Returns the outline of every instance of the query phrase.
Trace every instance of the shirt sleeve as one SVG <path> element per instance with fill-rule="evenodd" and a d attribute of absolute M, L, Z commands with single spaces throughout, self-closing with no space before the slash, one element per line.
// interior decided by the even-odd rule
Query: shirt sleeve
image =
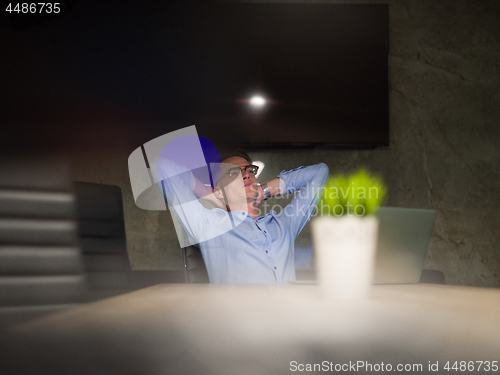
<path fill-rule="evenodd" d="M 234 225 L 229 219 L 226 211 L 217 208 L 211 210 L 204 207 L 203 206 L 193 192 L 194 184 L 194 177 L 192 173 L 183 166 L 169 161 L 162 161 L 161 167 L 157 168 L 155 178 L 159 181 L 157 185 L 164 195 L 170 209 L 179 221 L 183 230 L 187 233 L 190 244 L 196 244 L 215 237 L 232 229 Z"/>
<path fill-rule="evenodd" d="M 323 193 L 326 182 L 329 176 L 329 170 L 327 164 L 321 163 L 320 164 L 304 167 L 303 166 L 289 171 L 283 171 L 277 176 L 284 182 L 286 194 L 297 193 L 290 204 L 289 204 L 277 215 L 285 218 L 289 223 L 291 229 L 296 238 L 310 219 Z"/>

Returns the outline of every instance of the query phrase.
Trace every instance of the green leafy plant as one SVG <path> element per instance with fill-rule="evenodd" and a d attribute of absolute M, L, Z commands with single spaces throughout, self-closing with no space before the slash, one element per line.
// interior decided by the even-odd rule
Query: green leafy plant
<path fill-rule="evenodd" d="M 320 215 L 327 216 L 340 216 L 344 215 L 357 216 L 373 215 L 386 198 L 387 189 L 380 175 L 371 175 L 365 168 L 361 168 L 356 172 L 348 175 L 340 174 L 330 177 L 327 183 L 323 194 L 322 201 L 318 207 Z"/>

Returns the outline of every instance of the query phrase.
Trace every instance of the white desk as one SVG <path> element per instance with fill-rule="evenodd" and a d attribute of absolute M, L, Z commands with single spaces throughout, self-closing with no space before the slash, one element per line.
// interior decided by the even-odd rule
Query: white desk
<path fill-rule="evenodd" d="M 39 373 L 98 374 L 102 373 L 251 375 L 258 374 L 290 374 L 302 364 L 322 364 L 324 360 L 333 366 L 363 361 L 373 365 L 390 364 L 395 371 L 397 364 L 422 364 L 423 373 L 427 372 L 429 364 L 439 362 L 439 373 L 457 373 L 442 368 L 449 361 L 500 361 L 500 290 L 424 284 L 375 286 L 369 300 L 325 300 L 320 297 L 318 287 L 313 285 L 199 285 L 161 284 L 155 286 L 46 317 L 19 327 L 14 337 L 3 338 L 10 343 L 0 349 L 15 358 L 8 363 L 10 372 L 29 374 Z"/>

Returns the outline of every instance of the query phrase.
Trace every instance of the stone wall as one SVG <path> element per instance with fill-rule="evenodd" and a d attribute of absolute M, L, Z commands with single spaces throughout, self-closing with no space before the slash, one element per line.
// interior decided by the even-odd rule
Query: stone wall
<path fill-rule="evenodd" d="M 307 150 L 292 151 L 275 150 L 252 152 L 252 156 L 267 163 L 264 178 L 271 178 L 284 169 L 321 162 L 325 162 L 332 172 L 351 170 L 363 165 L 384 175 L 389 187 L 389 206 L 416 208 L 431 208 L 439 211 L 425 267 L 443 271 L 448 284 L 487 286 L 500 286 L 500 254 L 497 243 L 500 238 L 496 231 L 499 226 L 500 155 L 499 98 L 500 48 L 500 2 L 469 0 L 379 1 L 390 5 L 390 147 L 373 150 L 351 150 L 347 151 Z M 131 150 L 74 155 L 75 180 L 121 185 L 123 191 L 129 255 L 133 269 L 182 269 L 181 254 L 169 213 L 144 211 L 135 207 L 128 179 L 127 159 Z M 302 236 L 309 236 L 309 230 L 307 226 Z"/>

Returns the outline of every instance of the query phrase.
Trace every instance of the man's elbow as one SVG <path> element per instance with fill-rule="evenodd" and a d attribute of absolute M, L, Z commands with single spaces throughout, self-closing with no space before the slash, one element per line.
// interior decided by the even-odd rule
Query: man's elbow
<path fill-rule="evenodd" d="M 318 165 L 319 169 L 319 173 L 320 173 L 326 177 L 324 178 L 328 178 L 329 176 L 329 167 L 324 163 L 319 163 Z"/>

